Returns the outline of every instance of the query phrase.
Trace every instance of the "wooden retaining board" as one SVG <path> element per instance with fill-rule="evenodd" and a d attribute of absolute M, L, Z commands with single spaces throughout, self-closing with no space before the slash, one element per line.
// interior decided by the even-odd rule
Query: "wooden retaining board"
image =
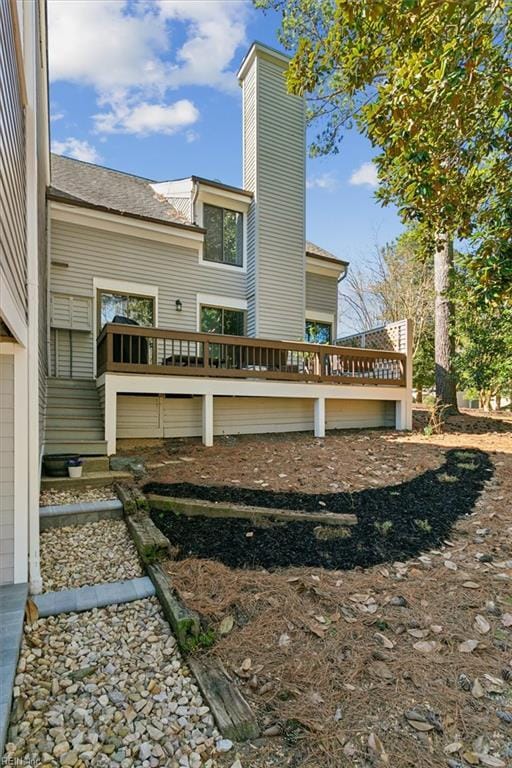
<path fill-rule="evenodd" d="M 249 705 L 237 687 L 229 678 L 220 660 L 213 657 L 204 658 L 190 658 L 187 662 L 197 681 L 200 689 L 210 708 L 222 735 L 234 741 L 245 741 L 259 736 L 259 728 L 255 717 Z"/>
<path fill-rule="evenodd" d="M 299 511 L 220 503 L 194 499 L 163 496 L 155 494 L 148 494 L 147 498 L 152 509 L 162 511 L 166 511 L 187 516 L 201 516 L 217 518 L 237 518 L 248 519 L 252 521 L 272 519 L 279 522 L 306 521 L 324 525 L 343 526 L 357 525 L 357 516 L 352 514 L 341 514 L 328 512 L 310 513 Z"/>

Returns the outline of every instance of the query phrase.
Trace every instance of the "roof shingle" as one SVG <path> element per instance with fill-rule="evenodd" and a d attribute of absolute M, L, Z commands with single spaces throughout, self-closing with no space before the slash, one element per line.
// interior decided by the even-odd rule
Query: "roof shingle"
<path fill-rule="evenodd" d="M 51 154 L 51 180 L 50 195 L 103 208 L 169 223 L 190 225 L 190 221 L 165 199 L 157 195 L 151 186 L 151 180 L 62 156 Z"/>

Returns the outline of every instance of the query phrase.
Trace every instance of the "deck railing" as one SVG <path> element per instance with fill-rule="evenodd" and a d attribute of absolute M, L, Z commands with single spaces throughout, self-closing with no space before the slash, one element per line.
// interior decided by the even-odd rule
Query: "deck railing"
<path fill-rule="evenodd" d="M 405 373 L 406 355 L 398 352 L 264 339 L 190 332 L 116 324 L 107 324 L 98 336 L 97 357 L 98 375 L 108 372 L 139 374 L 153 374 L 282 380 L 347 384 L 405 386 Z"/>

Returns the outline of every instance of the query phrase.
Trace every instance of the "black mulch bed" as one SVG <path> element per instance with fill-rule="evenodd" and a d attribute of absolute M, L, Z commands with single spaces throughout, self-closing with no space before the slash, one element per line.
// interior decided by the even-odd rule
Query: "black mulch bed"
<path fill-rule="evenodd" d="M 451 527 L 458 518 L 471 512 L 486 480 L 492 475 L 493 467 L 487 454 L 481 451 L 460 449 L 447 451 L 445 463 L 440 467 L 401 484 L 349 493 L 310 494 L 196 485 L 185 483 L 170 484 L 150 483 L 143 486 L 146 493 L 273 508 L 320 512 L 351 513 L 357 516 L 358 524 L 345 529 L 342 538 L 318 538 L 318 525 L 311 521 L 276 522 L 256 525 L 249 520 L 228 518 L 189 517 L 153 510 L 151 514 L 155 523 L 179 550 L 182 558 L 193 556 L 218 560 L 231 567 L 262 567 L 266 569 L 293 566 L 323 567 L 330 569 L 348 569 L 357 566 L 367 567 L 383 562 L 408 559 L 426 550 L 437 547 L 450 535 Z"/>

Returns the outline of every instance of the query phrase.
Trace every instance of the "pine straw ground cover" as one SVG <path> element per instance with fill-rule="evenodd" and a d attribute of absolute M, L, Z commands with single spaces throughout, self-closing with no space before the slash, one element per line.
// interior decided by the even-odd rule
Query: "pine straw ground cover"
<path fill-rule="evenodd" d="M 270 572 L 262 569 L 233 569 L 213 560 L 189 558 L 167 564 L 181 598 L 201 614 L 206 625 L 215 630 L 217 642 L 208 652 L 220 657 L 254 706 L 269 737 L 240 749 L 242 766 L 256 768 L 276 765 L 316 768 L 346 766 L 402 768 L 444 766 L 458 768 L 476 765 L 504 767 L 512 765 L 512 551 L 512 443 L 509 422 L 465 417 L 450 422 L 444 435 L 427 439 L 419 433 L 403 437 L 375 432 L 382 463 L 391 464 L 396 453 L 421 448 L 438 467 L 451 447 L 478 448 L 488 453 L 496 471 L 475 504 L 473 513 L 459 520 L 444 543 L 414 559 L 340 571 L 317 568 L 286 568 Z M 351 477 L 350 463 L 345 462 L 343 477 Z M 201 480 L 199 468 L 191 480 Z"/>

